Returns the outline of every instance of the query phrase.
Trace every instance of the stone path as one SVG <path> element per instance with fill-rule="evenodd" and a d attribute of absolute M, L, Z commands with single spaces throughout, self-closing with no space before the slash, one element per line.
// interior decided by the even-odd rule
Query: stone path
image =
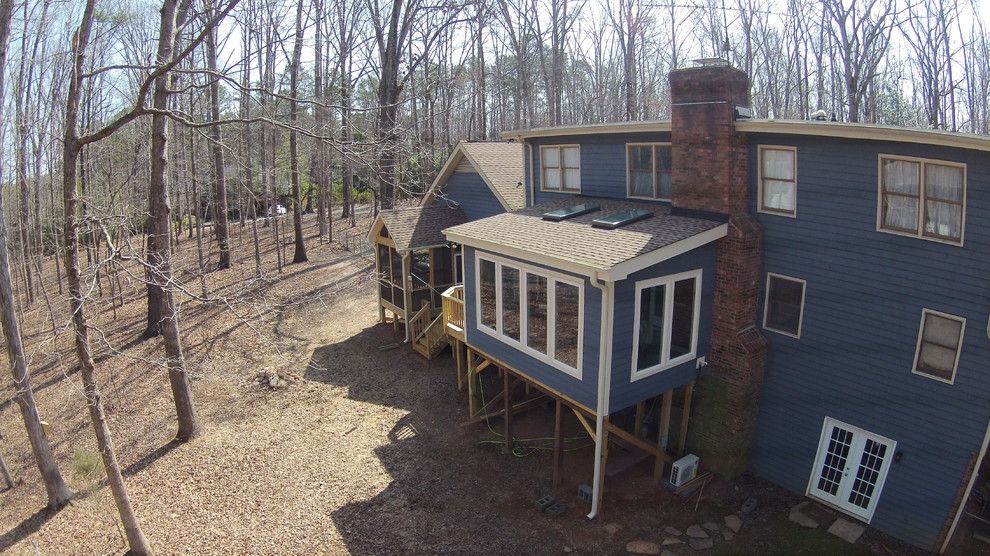
<path fill-rule="evenodd" d="M 813 529 L 821 527 L 827 527 L 827 531 L 851 544 L 855 544 L 867 529 L 863 524 L 840 517 L 837 518 L 836 511 L 809 500 L 805 500 L 792 507 L 789 512 L 789 520 L 803 527 Z"/>
<path fill-rule="evenodd" d="M 685 531 L 669 526 L 664 526 L 661 530 L 663 539 L 660 545 L 641 539 L 630 541 L 626 546 L 626 552 L 630 554 L 673 556 L 697 552 L 703 552 L 713 549 L 716 543 L 730 543 L 743 525 L 741 518 L 737 515 L 733 514 L 724 517 L 723 524 L 712 522 L 706 522 L 689 526 Z"/>

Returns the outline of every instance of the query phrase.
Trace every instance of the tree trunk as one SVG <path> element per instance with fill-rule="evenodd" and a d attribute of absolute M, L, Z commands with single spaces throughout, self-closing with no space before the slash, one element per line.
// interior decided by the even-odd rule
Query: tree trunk
<path fill-rule="evenodd" d="M 80 148 L 78 130 L 79 89 L 82 78 L 85 50 L 88 45 L 93 22 L 96 0 L 87 0 L 81 25 L 76 34 L 73 52 L 73 65 L 67 92 L 63 146 L 62 174 L 63 184 L 65 254 L 66 274 L 69 292 L 70 313 L 72 317 L 76 350 L 88 408 L 110 488 L 123 525 L 131 553 L 138 556 L 152 554 L 151 547 L 141 528 L 131 505 L 114 449 L 95 375 L 95 364 L 92 355 L 88 333 L 89 327 L 85 310 L 79 258 L 77 171 Z"/>
<path fill-rule="evenodd" d="M 302 211 L 297 132 L 292 128 L 289 138 L 292 195 L 293 199 L 293 216 L 295 249 L 292 263 L 300 263 L 308 260 L 303 236 L 302 223 Z M 290 81 L 290 99 L 289 103 L 290 115 L 290 124 L 294 129 L 298 124 L 298 86 L 304 29 L 303 24 L 303 1 L 297 3 L 295 40 Z"/>
<path fill-rule="evenodd" d="M 148 262 L 152 268 L 149 290 L 153 283 L 156 287 L 158 321 L 164 341 L 169 380 L 175 404 L 178 422 L 177 440 L 188 441 L 198 432 L 199 426 L 179 337 L 178 318 L 174 300 L 172 282 L 170 231 L 170 207 L 166 182 L 167 152 L 167 115 L 156 113 L 151 116 L 151 170 L 149 182 L 149 253 Z M 186 17 L 178 12 L 178 0 L 165 0 L 162 8 L 157 59 L 159 64 L 167 63 L 171 59 L 175 45 L 177 24 Z M 153 86 L 152 105 L 159 110 L 167 110 L 170 93 L 169 88 L 169 74 L 165 73 L 156 78 Z"/>
<path fill-rule="evenodd" d="M 27 432 L 35 460 L 45 484 L 49 508 L 58 509 L 65 505 L 72 497 L 72 493 L 64 481 L 48 440 L 44 434 L 34 398 L 30 376 L 24 351 L 16 312 L 8 254 L 7 233 L 4 215 L 2 191 L 0 191 L 0 315 L 7 353 L 16 389 L 15 400 L 20 410 Z M 0 95 L 6 90 L 4 84 L 13 0 L 0 0 Z M 5 479 L 10 487 L 10 478 L 4 465 Z"/>
<path fill-rule="evenodd" d="M 214 198 L 213 225 L 219 247 L 219 269 L 230 269 L 229 229 L 227 215 L 227 201 L 221 128 L 218 123 L 209 127 L 209 134 L 211 141 L 213 181 L 213 194 Z M 208 69 L 212 72 L 217 72 L 217 59 L 216 36 L 217 30 L 214 26 L 207 34 L 205 42 L 207 63 Z M 211 107 L 211 118 L 215 122 L 220 120 L 219 79 L 213 78 L 210 83 L 209 92 Z M 215 10 L 209 10 L 212 20 Z"/>

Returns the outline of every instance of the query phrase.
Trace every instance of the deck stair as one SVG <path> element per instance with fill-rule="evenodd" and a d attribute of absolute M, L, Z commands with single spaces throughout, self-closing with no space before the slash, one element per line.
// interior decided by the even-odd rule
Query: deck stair
<path fill-rule="evenodd" d="M 443 315 L 435 313 L 428 302 L 424 301 L 424 305 L 410 318 L 409 323 L 413 349 L 428 359 L 434 359 L 448 344 Z"/>

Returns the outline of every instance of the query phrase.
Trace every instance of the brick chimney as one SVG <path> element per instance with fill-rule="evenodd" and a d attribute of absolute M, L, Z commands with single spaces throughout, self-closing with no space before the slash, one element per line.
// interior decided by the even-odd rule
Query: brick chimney
<path fill-rule="evenodd" d="M 745 134 L 735 132 L 735 107 L 749 107 L 749 82 L 744 72 L 724 64 L 674 70 L 669 75 L 672 106 L 672 205 L 676 209 L 719 213 L 728 217 L 728 236 L 718 241 L 708 372 L 698 381 L 688 442 L 691 451 L 700 457 L 706 467 L 730 478 L 745 471 L 756 424 L 766 356 L 767 344 L 757 324 L 762 248 L 762 230 L 749 213 L 748 194 L 748 146 Z"/>

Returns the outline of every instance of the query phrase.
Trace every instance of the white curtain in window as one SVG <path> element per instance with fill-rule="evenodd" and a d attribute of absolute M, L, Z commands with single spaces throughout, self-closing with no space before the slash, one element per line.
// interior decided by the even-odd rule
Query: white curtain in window
<path fill-rule="evenodd" d="M 547 189 L 561 189 L 561 170 L 554 168 L 544 170 L 545 179 L 543 187 Z"/>
<path fill-rule="evenodd" d="M 926 198 L 960 202 L 962 201 L 963 181 L 963 171 L 961 168 L 934 164 L 926 164 Z"/>
<path fill-rule="evenodd" d="M 653 188 L 653 178 L 652 173 L 648 171 L 646 172 L 637 171 L 630 174 L 631 184 L 631 195 L 636 196 L 651 197 L 654 195 Z"/>
<path fill-rule="evenodd" d="M 793 211 L 795 207 L 795 182 L 772 180 L 768 179 L 764 181 L 764 188 L 763 192 L 764 198 L 764 207 L 774 209 L 788 211 Z"/>
<path fill-rule="evenodd" d="M 919 366 L 923 370 L 937 370 L 951 373 L 954 366 L 960 337 L 962 323 L 954 319 L 950 319 L 932 314 L 926 314 L 921 350 L 919 356 Z"/>
<path fill-rule="evenodd" d="M 913 230 L 917 231 L 918 219 L 918 200 L 910 197 L 892 196 L 886 196 L 885 200 L 884 223 L 884 227 L 890 227 L 905 230 Z"/>
<path fill-rule="evenodd" d="M 766 179 L 789 180 L 794 180 L 794 151 L 766 149 L 762 151 L 763 159 L 763 177 Z"/>
<path fill-rule="evenodd" d="M 961 225 L 962 215 L 961 206 L 949 203 L 945 203 L 934 201 L 926 201 L 926 216 L 925 229 L 926 233 L 951 238 L 961 238 Z"/>
<path fill-rule="evenodd" d="M 919 195 L 920 173 L 920 163 L 901 160 L 884 160 L 883 166 L 884 186 L 885 191 L 913 195 Z"/>
<path fill-rule="evenodd" d="M 543 159 L 542 162 L 544 167 L 559 167 L 560 165 L 559 148 L 546 148 L 542 150 L 542 155 Z"/>
<path fill-rule="evenodd" d="M 579 168 L 580 164 L 579 147 L 565 147 L 561 149 L 563 152 L 563 156 L 564 166 L 570 168 Z"/>
<path fill-rule="evenodd" d="M 580 169 L 566 169 L 564 177 L 564 189 L 570 189 L 575 190 L 580 189 Z"/>

